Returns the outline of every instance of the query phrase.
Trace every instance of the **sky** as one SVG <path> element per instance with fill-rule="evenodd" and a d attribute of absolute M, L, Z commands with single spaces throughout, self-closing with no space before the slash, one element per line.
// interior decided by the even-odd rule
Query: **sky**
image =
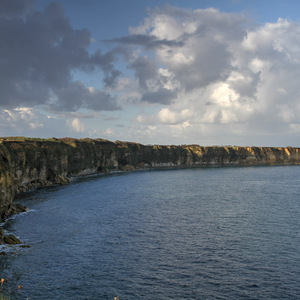
<path fill-rule="evenodd" d="M 296 0 L 105 0 L 0 0 L 0 136 L 99 138 L 151 144 L 173 145 L 196 144 L 206 146 L 218 145 L 300 147 L 300 1 Z"/>

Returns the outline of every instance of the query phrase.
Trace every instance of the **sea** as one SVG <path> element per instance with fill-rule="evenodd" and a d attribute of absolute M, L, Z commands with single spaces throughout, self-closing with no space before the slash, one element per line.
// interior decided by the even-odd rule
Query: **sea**
<path fill-rule="evenodd" d="M 173 299 L 300 299 L 300 166 L 268 166 L 264 167 L 220 167 L 189 169 L 141 171 L 75 178 L 70 185 L 43 188 L 18 195 L 17 200 L 28 207 L 29 211 L 11 218 L 2 225 L 6 232 L 18 236 L 30 249 L 17 246 L 0 248 L 6 255 L 0 256 L 0 277 L 5 279 L 0 292 L 12 299 L 96 299 L 125 300 L 152 299 L 156 300 Z"/>

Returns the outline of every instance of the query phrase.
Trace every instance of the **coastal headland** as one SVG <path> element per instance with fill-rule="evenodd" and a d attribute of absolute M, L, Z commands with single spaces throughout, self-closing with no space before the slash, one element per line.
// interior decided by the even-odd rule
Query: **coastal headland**
<path fill-rule="evenodd" d="M 207 147 L 196 145 L 165 146 L 161 145 L 144 145 L 137 143 L 117 141 L 113 142 L 101 139 L 84 139 L 62 138 L 41 139 L 20 137 L 0 138 L 0 221 L 4 220 L 11 215 L 20 211 L 21 207 L 13 202 L 16 193 L 27 191 L 38 187 L 69 183 L 71 177 L 100 173 L 108 173 L 112 171 L 127 171 L 166 168 L 190 168 L 216 166 L 245 166 L 268 165 L 289 165 L 300 164 L 300 148 L 288 147 L 249 147 L 227 146 L 215 146 Z"/>

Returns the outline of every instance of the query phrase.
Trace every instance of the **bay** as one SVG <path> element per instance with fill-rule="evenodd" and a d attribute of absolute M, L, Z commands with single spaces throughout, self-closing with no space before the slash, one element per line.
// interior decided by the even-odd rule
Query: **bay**
<path fill-rule="evenodd" d="M 0 276 L 6 279 L 5 290 L 12 297 L 36 299 L 113 299 L 117 296 L 124 299 L 300 299 L 300 284 L 298 280 L 300 273 L 300 166 L 208 168 L 196 169 L 162 170 L 122 173 L 105 176 L 94 176 L 77 179 L 67 186 L 46 188 L 18 196 L 18 201 L 29 207 L 30 211 L 7 221 L 4 226 L 5 230 L 18 236 L 32 247 L 27 249 L 16 248 L 0 259 Z M 23 287 L 19 296 L 14 288 L 20 283 Z"/>

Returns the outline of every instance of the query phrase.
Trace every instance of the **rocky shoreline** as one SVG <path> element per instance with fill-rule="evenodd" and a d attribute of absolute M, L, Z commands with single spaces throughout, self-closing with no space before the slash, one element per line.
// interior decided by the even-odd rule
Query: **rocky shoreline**
<path fill-rule="evenodd" d="M 10 245 L 23 244 L 17 237 L 12 234 L 5 234 L 5 232 L 0 226 L 0 245 L 4 245 L 5 244 Z M 27 212 L 28 210 L 28 208 L 19 203 L 17 203 L 13 205 L 12 211 L 12 215 L 18 214 L 23 212 Z M 5 252 L 0 252 L 0 255 L 5 255 Z"/>
<path fill-rule="evenodd" d="M 246 166 L 269 165 L 293 165 L 300 164 L 300 148 L 288 147 L 249 147 L 227 146 L 215 146 L 207 147 L 196 145 L 167 146 L 157 145 L 145 145 L 134 143 L 117 141 L 113 142 L 101 139 L 76 139 L 68 138 L 58 139 L 54 138 L 48 139 L 39 139 L 20 137 L 6 138 L 0 138 L 0 223 L 20 210 L 20 206 L 14 203 L 14 197 L 16 193 L 24 192 L 39 187 L 64 184 L 69 183 L 71 177 L 119 171 L 126 171 L 171 168 L 193 168 L 217 166 Z M 0 244 L 5 242 L 4 236 L 0 236 Z"/>

